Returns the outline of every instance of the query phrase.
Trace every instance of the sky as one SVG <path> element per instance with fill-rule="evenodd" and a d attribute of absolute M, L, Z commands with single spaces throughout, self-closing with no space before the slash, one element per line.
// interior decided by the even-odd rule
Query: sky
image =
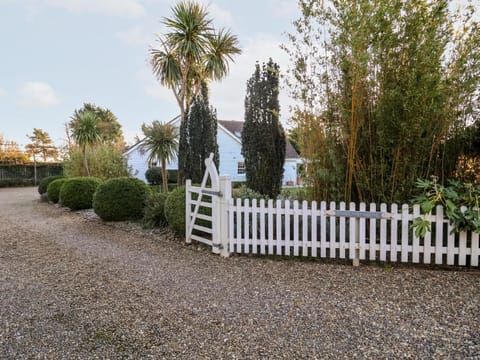
<path fill-rule="evenodd" d="M 48 132 L 58 147 L 65 142 L 65 126 L 74 112 L 88 102 L 110 109 L 117 116 L 128 144 L 133 144 L 135 136 L 141 136 L 141 125 L 156 120 L 167 122 L 178 114 L 179 110 L 172 92 L 157 82 L 149 64 L 149 48 L 156 45 L 156 34 L 161 34 L 165 29 L 160 19 L 170 16 L 174 0 L 0 0 L 0 132 L 6 139 L 15 141 L 22 147 L 28 143 L 34 127 Z M 287 42 L 286 32 L 294 31 L 292 23 L 299 15 L 295 0 L 202 0 L 217 27 L 227 27 L 237 36 L 243 52 L 231 65 L 229 77 L 211 85 L 210 102 L 217 110 L 218 118 L 225 120 L 243 120 L 246 82 L 253 73 L 256 61 L 267 62 L 270 57 L 280 65 L 281 71 L 288 68 L 288 57 L 279 45 Z M 287 126 L 289 99 L 284 88 L 280 96 L 282 122 Z"/>

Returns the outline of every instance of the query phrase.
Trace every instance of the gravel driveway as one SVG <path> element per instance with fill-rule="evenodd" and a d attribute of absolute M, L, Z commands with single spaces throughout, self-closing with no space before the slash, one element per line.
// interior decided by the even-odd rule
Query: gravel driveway
<path fill-rule="evenodd" d="M 108 224 L 40 201 L 35 188 L 0 189 L 0 359 L 7 359 L 145 359 L 340 359 L 365 358 L 480 359 L 480 272 L 432 270 L 409 267 L 384 267 L 377 265 L 363 265 L 356 269 L 349 265 L 242 257 L 223 259 L 195 246 L 187 246 L 158 231 L 147 231 L 135 224 Z"/>

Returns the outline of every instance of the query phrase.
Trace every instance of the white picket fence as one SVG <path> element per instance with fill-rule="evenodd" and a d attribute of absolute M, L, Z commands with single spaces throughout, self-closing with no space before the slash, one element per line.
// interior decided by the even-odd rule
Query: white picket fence
<path fill-rule="evenodd" d="M 383 261 L 449 265 L 478 266 L 480 253 L 479 234 L 463 232 L 459 234 L 452 233 L 450 224 L 443 214 L 443 208 L 438 205 L 434 215 L 424 215 L 431 223 L 431 232 L 427 232 L 424 238 L 417 237 L 410 224 L 420 215 L 420 207 L 392 204 L 388 209 L 386 204 L 378 205 L 361 203 L 358 208 L 355 203 L 350 203 L 347 210 L 345 203 L 335 203 L 299 202 L 263 200 L 243 201 L 230 199 L 228 209 L 229 231 L 228 235 L 229 251 L 234 253 L 292 256 L 302 256 L 341 259 Z"/>
<path fill-rule="evenodd" d="M 186 196 L 186 238 L 187 244 L 193 240 L 212 246 L 212 252 L 228 257 L 230 253 L 315 257 L 335 259 L 349 259 L 357 266 L 361 260 L 467 266 L 478 267 L 480 254 L 479 233 L 454 233 L 440 205 L 436 207 L 434 214 L 421 215 L 419 206 L 375 204 L 366 205 L 362 203 L 357 207 L 355 203 L 346 204 L 288 201 L 232 199 L 231 183 L 228 177 L 219 177 L 211 155 L 206 161 L 207 170 L 200 186 L 194 186 L 187 179 Z M 431 222 L 431 231 L 427 232 L 424 238 L 417 237 L 411 225 L 419 215 Z"/>

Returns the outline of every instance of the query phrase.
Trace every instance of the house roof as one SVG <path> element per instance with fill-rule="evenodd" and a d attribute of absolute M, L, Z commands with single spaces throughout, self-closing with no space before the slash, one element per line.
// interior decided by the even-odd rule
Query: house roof
<path fill-rule="evenodd" d="M 238 140 L 239 143 L 241 143 L 241 135 L 243 128 L 244 121 L 230 120 L 218 120 L 218 124 L 234 138 Z M 294 148 L 288 139 L 286 141 L 286 150 L 285 159 L 300 159 L 299 155 Z M 141 143 L 142 143 L 144 139 L 141 139 L 127 149 L 126 149 L 125 153 L 129 153 Z M 178 116 L 167 123 L 174 123 L 181 118 Z"/>
<path fill-rule="evenodd" d="M 231 133 L 241 141 L 241 135 L 243 128 L 244 121 L 226 120 L 218 120 L 218 123 Z M 287 138 L 286 145 L 286 152 L 285 159 L 296 159 L 300 158 L 298 153 L 296 151 L 293 146 Z"/>

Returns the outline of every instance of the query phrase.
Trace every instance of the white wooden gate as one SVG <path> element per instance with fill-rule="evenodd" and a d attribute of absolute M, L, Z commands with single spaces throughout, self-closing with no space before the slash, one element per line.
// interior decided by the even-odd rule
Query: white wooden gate
<path fill-rule="evenodd" d="M 224 256 L 228 256 L 229 254 L 227 221 L 221 221 L 221 219 L 228 219 L 227 208 L 227 204 L 231 197 L 231 183 L 228 177 L 220 177 L 213 160 L 213 153 L 205 160 L 206 170 L 200 186 L 196 186 L 192 185 L 191 180 L 186 180 L 186 242 L 189 243 L 193 240 L 212 246 L 212 252 Z"/>

